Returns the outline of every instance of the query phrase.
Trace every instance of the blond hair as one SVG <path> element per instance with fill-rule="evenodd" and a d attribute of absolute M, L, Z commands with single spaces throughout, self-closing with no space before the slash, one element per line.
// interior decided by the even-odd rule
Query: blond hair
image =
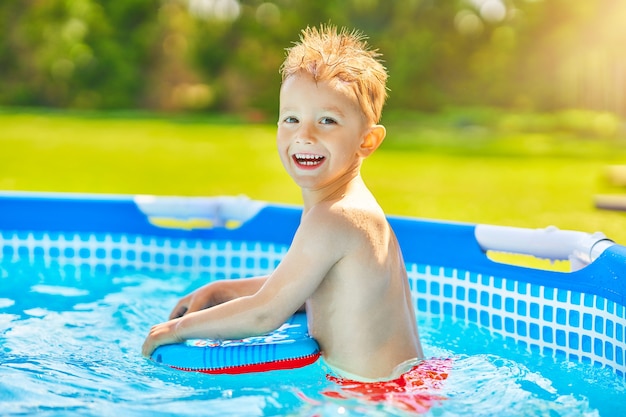
<path fill-rule="evenodd" d="M 368 122 L 376 124 L 380 121 L 383 106 L 387 96 L 386 82 L 388 76 L 385 68 L 379 60 L 380 54 L 375 50 L 370 49 L 365 37 L 361 32 L 354 30 L 350 32 L 344 27 L 339 32 L 336 27 L 331 25 L 322 25 L 319 29 L 308 27 L 302 31 L 300 42 L 296 42 L 293 47 L 287 49 L 287 55 L 280 69 L 283 83 L 289 77 L 302 71 L 311 75 L 317 81 L 328 81 L 331 86 L 357 102 Z"/>

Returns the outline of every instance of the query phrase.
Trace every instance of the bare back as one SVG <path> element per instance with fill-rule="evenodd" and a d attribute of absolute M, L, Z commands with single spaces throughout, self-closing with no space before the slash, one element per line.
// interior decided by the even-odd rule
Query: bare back
<path fill-rule="evenodd" d="M 318 287 L 306 303 L 309 325 L 312 336 L 317 339 L 328 363 L 347 372 L 369 378 L 383 378 L 389 376 L 395 367 L 406 360 L 423 357 L 409 289 L 405 266 L 398 243 L 381 209 L 369 192 L 356 198 L 347 197 L 318 209 L 329 210 L 330 214 L 340 225 L 333 238 L 344 242 L 332 244 L 345 249 L 345 254 L 330 269 Z M 304 216 L 302 223 L 312 220 Z M 317 212 L 317 220 L 324 215 Z"/>

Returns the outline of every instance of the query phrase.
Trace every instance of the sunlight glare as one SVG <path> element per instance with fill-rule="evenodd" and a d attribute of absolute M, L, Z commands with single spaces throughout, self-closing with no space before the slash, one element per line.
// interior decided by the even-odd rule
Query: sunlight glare
<path fill-rule="evenodd" d="M 474 13 L 470 11 L 466 10 L 460 10 L 456 15 L 454 21 L 455 26 L 457 30 L 460 34 L 468 36 L 480 34 L 483 29 L 483 24 L 480 18 Z"/>
<path fill-rule="evenodd" d="M 485 0 L 480 7 L 480 15 L 487 21 L 493 23 L 497 23 L 503 21 L 505 18 L 507 13 L 506 6 L 499 0 Z"/>
<path fill-rule="evenodd" d="M 237 0 L 188 0 L 188 8 L 191 14 L 197 17 L 209 20 L 215 20 L 231 22 L 235 20 L 239 17 L 241 10 L 241 6 Z"/>

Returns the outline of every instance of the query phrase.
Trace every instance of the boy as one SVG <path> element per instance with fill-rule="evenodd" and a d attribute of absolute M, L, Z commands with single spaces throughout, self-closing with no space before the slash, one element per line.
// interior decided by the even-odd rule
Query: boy
<path fill-rule="evenodd" d="M 153 327 L 143 346 L 143 354 L 149 356 L 157 346 L 195 338 L 235 339 L 267 333 L 277 328 L 304 305 L 307 313 L 310 335 L 318 340 L 325 362 L 341 376 L 363 381 L 393 379 L 412 367 L 417 359 L 423 357 L 404 263 L 398 243 L 381 208 L 362 180 L 360 173 L 361 162 L 377 149 L 385 137 L 385 128 L 378 124 L 386 96 L 386 71 L 361 34 L 323 25 L 319 30 L 308 28 L 302 32 L 301 41 L 290 48 L 281 69 L 282 79 L 277 137 L 277 146 L 283 166 L 302 190 L 303 210 L 301 222 L 288 251 L 278 266 L 269 276 L 211 283 L 182 298 L 174 308 L 169 321 Z"/>

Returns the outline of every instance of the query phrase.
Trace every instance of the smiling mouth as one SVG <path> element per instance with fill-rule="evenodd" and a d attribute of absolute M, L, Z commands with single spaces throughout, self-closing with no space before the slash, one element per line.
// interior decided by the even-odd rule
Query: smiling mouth
<path fill-rule="evenodd" d="M 312 167 L 319 165 L 324 161 L 325 157 L 321 155 L 310 154 L 296 153 L 292 157 L 295 162 L 299 165 L 303 166 Z"/>

